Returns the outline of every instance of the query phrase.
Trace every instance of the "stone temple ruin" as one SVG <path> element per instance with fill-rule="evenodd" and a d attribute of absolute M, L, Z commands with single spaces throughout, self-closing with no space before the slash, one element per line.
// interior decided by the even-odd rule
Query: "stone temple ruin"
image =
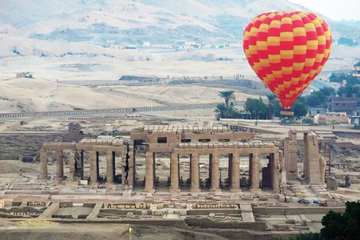
<path fill-rule="evenodd" d="M 251 191 L 271 191 L 275 193 L 280 193 L 288 181 L 299 179 L 298 170 L 297 141 L 296 132 L 290 131 L 289 137 L 279 142 L 270 142 L 256 139 L 255 133 L 246 131 L 233 131 L 228 128 L 205 128 L 170 126 L 148 126 L 131 131 L 130 137 L 118 138 L 108 138 L 84 139 L 77 143 L 45 143 L 40 150 L 41 178 L 45 180 L 55 178 L 57 182 L 68 181 L 85 181 L 94 187 L 101 183 L 105 183 L 109 186 L 120 186 L 124 189 L 132 189 L 151 193 L 157 191 L 168 191 L 174 193 L 185 191 L 196 193 L 207 191 L 215 192 L 226 191 L 230 192 Z M 325 181 L 325 162 L 320 153 L 318 136 L 313 132 L 304 132 L 304 166 L 303 175 L 305 183 L 312 185 L 323 185 Z M 168 180 L 163 188 L 157 177 L 159 169 L 156 162 L 157 156 L 169 156 L 169 169 Z M 145 169 L 144 180 L 138 176 L 138 159 L 142 153 L 145 157 Z M 49 155 L 55 159 L 56 176 L 50 176 L 48 169 Z M 206 157 L 206 177 L 200 175 L 200 157 Z M 181 171 L 180 158 L 186 158 L 190 167 Z M 100 163 L 105 157 L 106 166 L 103 176 L 100 172 Z M 222 176 L 220 164 L 226 162 L 225 173 L 226 177 Z M 245 171 L 240 171 L 245 165 L 249 168 Z M 66 165 L 68 170 L 66 175 L 64 170 Z"/>
<path fill-rule="evenodd" d="M 319 140 L 317 136 L 314 132 L 305 132 L 303 141 L 304 145 L 304 159 L 303 163 L 304 183 L 311 185 L 321 185 L 325 183 L 325 171 L 326 165 L 324 157 L 320 153 L 320 144 Z M 296 180 L 300 177 L 298 173 L 299 173 L 298 164 L 298 147 L 297 132 L 293 131 L 289 131 L 289 136 L 284 140 L 283 145 L 283 152 L 285 161 L 286 179 L 289 181 Z M 327 142 L 322 142 L 323 148 Z"/>

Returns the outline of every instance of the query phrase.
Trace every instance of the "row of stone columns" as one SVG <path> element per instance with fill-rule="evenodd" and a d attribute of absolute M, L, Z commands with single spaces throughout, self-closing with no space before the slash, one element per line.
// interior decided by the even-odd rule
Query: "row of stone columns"
<path fill-rule="evenodd" d="M 220 191 L 220 154 L 216 152 L 210 154 L 209 174 L 211 185 L 211 191 L 215 192 Z M 230 191 L 235 192 L 240 192 L 240 156 L 237 154 L 229 154 L 230 163 L 229 170 L 231 177 Z M 200 180 L 199 157 L 199 153 L 190 153 L 190 179 L 191 181 L 190 192 L 200 192 Z M 155 152 L 146 152 L 145 159 L 145 165 L 146 169 L 145 174 L 145 192 L 154 192 L 154 180 L 155 176 L 154 172 Z M 175 153 L 171 153 L 170 158 L 170 192 L 180 192 L 179 179 L 179 154 Z M 259 185 L 260 157 L 257 152 L 250 154 L 250 189 L 253 191 L 259 190 Z M 278 190 L 278 181 L 274 180 L 277 178 L 276 169 L 276 164 L 278 160 L 278 153 L 274 153 L 270 163 L 273 189 Z"/>
<path fill-rule="evenodd" d="M 229 154 L 229 161 L 230 192 L 240 192 L 240 156 L 237 154 Z M 217 152 L 210 153 L 209 175 L 211 186 L 211 191 L 215 192 L 220 191 L 220 154 Z M 145 192 L 154 192 L 155 166 L 155 152 L 146 152 L 145 159 L 146 168 L 145 185 Z M 194 152 L 190 154 L 190 177 L 191 183 L 190 192 L 200 192 L 200 186 L 199 153 Z M 179 180 L 180 176 L 179 165 L 179 153 L 171 153 L 170 160 L 170 192 L 180 192 Z M 259 153 L 255 152 L 249 155 L 250 159 L 250 177 L 250 190 L 255 191 L 259 189 L 259 184 L 260 158 Z M 99 152 L 94 150 L 88 151 L 90 164 L 90 185 L 97 185 L 99 174 Z M 106 173 L 107 183 L 113 183 L 115 174 L 115 159 L 116 153 L 110 150 L 106 152 Z M 271 173 L 272 185 L 274 191 L 278 191 L 278 180 L 277 165 L 280 153 L 273 153 L 269 163 Z M 64 177 L 64 155 L 62 150 L 56 150 L 56 179 L 60 182 Z M 42 180 L 48 178 L 48 152 L 43 150 L 40 153 L 41 175 Z M 70 159 L 70 178 L 75 181 L 76 164 L 75 159 Z M 84 167 L 84 151 L 81 151 L 80 154 L 82 169 L 81 179 L 83 179 Z M 132 185 L 130 181 L 128 185 Z"/>
<path fill-rule="evenodd" d="M 99 175 L 99 152 L 94 150 L 87 151 L 89 155 L 90 169 L 90 184 L 95 185 L 97 184 Z M 115 162 L 116 152 L 108 150 L 110 151 L 106 151 L 106 173 L 107 183 L 114 183 L 115 167 Z M 56 175 L 55 177 L 57 181 L 62 181 L 64 178 L 64 155 L 63 150 L 56 150 Z M 40 177 L 43 179 L 48 179 L 48 152 L 44 150 L 40 150 L 40 160 L 41 172 Z M 70 159 L 69 164 L 69 168 L 70 176 L 71 180 L 75 180 L 76 164 L 76 160 L 74 155 L 74 158 Z M 80 155 L 81 161 L 83 163 L 84 159 L 84 151 L 81 151 Z M 83 179 L 84 165 L 82 164 L 82 172 L 81 177 Z"/>

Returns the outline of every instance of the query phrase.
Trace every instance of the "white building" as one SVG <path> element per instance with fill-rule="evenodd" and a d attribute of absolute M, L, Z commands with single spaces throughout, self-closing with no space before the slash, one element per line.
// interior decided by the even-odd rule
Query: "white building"
<path fill-rule="evenodd" d="M 329 113 L 321 114 L 316 114 L 314 117 L 314 123 L 320 125 L 340 124 L 350 124 L 350 119 L 347 114 L 346 112 L 327 112 Z"/>

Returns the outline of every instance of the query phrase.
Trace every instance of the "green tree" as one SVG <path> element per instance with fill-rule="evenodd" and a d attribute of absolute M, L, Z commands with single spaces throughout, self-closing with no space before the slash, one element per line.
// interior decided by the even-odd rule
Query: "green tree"
<path fill-rule="evenodd" d="M 353 85 L 347 84 L 343 87 L 339 88 L 338 93 L 338 95 L 349 97 L 356 96 L 354 97 L 360 98 L 360 86 L 359 84 Z"/>
<path fill-rule="evenodd" d="M 300 118 L 307 115 L 308 111 L 308 107 L 305 98 L 300 97 L 294 105 L 292 109 L 293 112 L 295 117 Z"/>
<path fill-rule="evenodd" d="M 268 107 L 268 114 L 269 118 L 273 118 L 274 116 L 276 117 L 280 117 L 281 107 L 279 102 L 277 98 L 274 94 L 268 94 L 267 97 L 269 102 Z"/>
<path fill-rule="evenodd" d="M 215 110 L 217 118 L 217 119 L 224 118 L 225 118 L 226 107 L 225 104 L 218 104 Z"/>
<path fill-rule="evenodd" d="M 333 240 L 342 239 L 346 239 L 342 237 L 346 234 L 345 233 L 346 223 L 342 215 L 342 214 L 331 211 L 328 214 L 322 218 L 322 224 L 324 227 L 321 231 L 321 239 Z"/>
<path fill-rule="evenodd" d="M 344 214 L 337 213 L 330 211 L 322 220 L 323 229 L 321 229 L 321 239 L 328 240 L 348 240 L 359 239 L 360 233 L 360 202 L 346 202 L 346 209 Z"/>
<path fill-rule="evenodd" d="M 245 103 L 245 110 L 249 112 L 250 112 L 252 120 L 253 119 L 268 119 L 269 117 L 269 112 L 268 107 L 263 101 L 260 97 L 259 99 L 248 98 Z"/>
<path fill-rule="evenodd" d="M 308 106 L 313 107 L 326 107 L 330 96 L 335 95 L 335 90 L 332 88 L 323 88 L 321 89 L 313 92 L 309 95 L 308 96 L 304 97 L 306 102 Z"/>
<path fill-rule="evenodd" d="M 342 214 L 331 211 L 323 217 L 322 222 L 323 227 L 321 230 L 320 234 L 315 233 L 303 234 L 293 238 L 290 238 L 290 240 L 351 240 L 360 239 L 360 202 L 347 202 L 345 212 Z"/>
<path fill-rule="evenodd" d="M 229 108 L 231 104 L 231 102 L 235 99 L 234 92 L 235 91 L 221 91 L 220 93 L 219 91 L 219 96 L 223 98 L 224 99 L 226 108 Z"/>
<path fill-rule="evenodd" d="M 224 118 L 237 118 L 241 115 L 240 114 L 231 103 L 229 107 L 228 107 L 223 103 L 222 104 L 218 104 L 215 110 L 217 119 Z"/>

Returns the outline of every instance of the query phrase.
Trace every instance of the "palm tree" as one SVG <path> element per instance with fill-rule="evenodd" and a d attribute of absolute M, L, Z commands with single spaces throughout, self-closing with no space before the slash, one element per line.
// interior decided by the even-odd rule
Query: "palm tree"
<path fill-rule="evenodd" d="M 235 100 L 234 91 L 221 91 L 220 93 L 219 91 L 219 96 L 223 98 L 225 102 L 225 107 L 228 108 L 230 107 L 230 103 Z"/>

